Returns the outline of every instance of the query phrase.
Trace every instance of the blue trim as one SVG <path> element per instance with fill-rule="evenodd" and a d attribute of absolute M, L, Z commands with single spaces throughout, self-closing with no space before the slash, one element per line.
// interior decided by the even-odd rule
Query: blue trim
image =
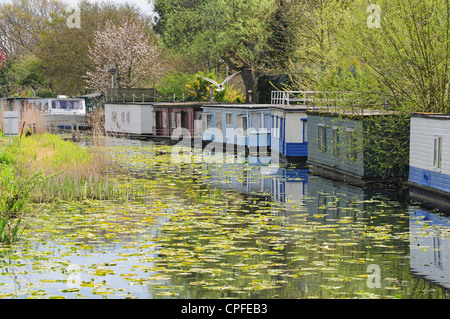
<path fill-rule="evenodd" d="M 303 142 L 306 143 L 307 143 L 307 140 L 305 139 L 306 133 L 306 125 L 305 125 L 307 122 L 307 118 L 301 118 L 302 123 L 303 135 Z"/>
<path fill-rule="evenodd" d="M 287 156 L 305 156 L 305 158 L 308 154 L 308 142 L 304 142 L 306 143 L 285 143 L 285 150 L 286 150 L 284 154 Z"/>
<path fill-rule="evenodd" d="M 417 168 L 410 165 L 409 176 L 409 182 L 411 182 L 423 186 L 432 188 L 446 192 L 450 193 L 450 175 L 434 171 L 423 169 Z"/>
<path fill-rule="evenodd" d="M 445 217 L 441 215 L 436 214 L 420 209 L 414 209 L 416 210 L 410 212 L 410 218 L 413 220 L 418 220 L 428 222 L 428 225 L 441 225 L 448 226 L 450 221 L 450 219 Z"/>

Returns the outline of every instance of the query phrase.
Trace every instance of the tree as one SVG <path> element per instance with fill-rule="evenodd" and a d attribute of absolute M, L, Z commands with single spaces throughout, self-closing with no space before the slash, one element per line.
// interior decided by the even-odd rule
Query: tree
<path fill-rule="evenodd" d="M 4 4 L 0 6 L 0 38 L 3 47 L 10 59 L 14 59 L 23 54 L 35 53 L 36 49 L 40 42 L 40 34 L 46 30 L 48 20 L 55 14 L 61 14 L 64 10 L 64 6 L 62 2 L 55 0 L 12 0 L 12 2 Z"/>
<path fill-rule="evenodd" d="M 286 18 L 292 23 L 291 27 L 294 31 L 295 35 L 293 40 L 294 52 L 291 57 L 291 65 L 290 69 L 293 82 L 297 89 L 314 90 L 319 90 L 321 86 L 321 81 L 326 77 L 331 77 L 335 74 L 344 70 L 345 74 L 352 66 L 352 57 L 344 50 L 340 46 L 336 38 L 345 22 L 344 17 L 348 9 L 353 1 L 324 0 L 304 0 L 300 1 L 290 0 L 290 10 L 285 10 Z"/>
<path fill-rule="evenodd" d="M 1 46 L 0 47 L 0 69 L 4 67 L 7 63 L 8 59 L 6 54 Z"/>
<path fill-rule="evenodd" d="M 270 22 L 277 7 L 277 0 L 204 0 L 200 1 L 184 0 L 154 0 L 155 9 L 159 17 L 156 27 L 166 45 L 175 52 L 191 56 L 196 62 L 207 61 L 218 61 L 223 60 L 233 71 L 240 71 L 247 93 L 247 101 L 249 97 L 249 91 L 255 92 L 256 82 L 264 54 L 268 46 L 268 40 L 271 33 Z"/>
<path fill-rule="evenodd" d="M 94 46 L 94 35 L 97 30 L 105 28 L 107 21 L 113 21 L 116 25 L 124 17 L 131 19 L 135 19 L 140 22 L 142 31 L 149 37 L 154 37 L 154 33 L 151 27 L 151 19 L 140 11 L 135 5 L 129 4 L 119 5 L 109 2 L 96 3 L 83 0 L 77 5 L 81 12 L 81 28 L 68 28 L 67 23 L 68 13 L 63 13 L 53 17 L 48 23 L 47 31 L 41 33 L 41 43 L 39 46 L 37 54 L 42 61 L 42 66 L 50 86 L 53 90 L 59 94 L 76 95 L 91 93 L 93 88 L 89 88 L 85 77 L 87 72 L 94 69 L 94 65 L 88 55 L 90 47 Z"/>
<path fill-rule="evenodd" d="M 15 78 L 15 83 L 20 87 L 26 90 L 31 87 L 35 94 L 37 90 L 43 86 L 44 86 L 44 82 L 41 71 L 41 62 L 37 56 L 33 54 L 29 54 L 16 59 L 10 68 L 12 73 Z"/>
<path fill-rule="evenodd" d="M 442 1 L 428 0 L 380 0 L 375 7 L 369 0 L 355 0 L 351 10 L 348 10 L 345 20 L 346 24 L 341 30 L 339 40 L 347 54 L 354 56 L 367 65 L 385 87 L 385 93 L 393 97 L 406 112 L 415 111 L 450 113 L 449 87 L 450 83 L 450 9 L 449 0 Z"/>
<path fill-rule="evenodd" d="M 98 90 L 104 90 L 111 87 L 111 75 L 107 72 L 112 68 L 117 69 L 116 82 L 117 87 L 138 87 L 147 86 L 158 78 L 162 71 L 158 62 L 157 48 L 154 39 L 149 39 L 143 31 L 141 26 L 138 21 L 124 17 L 117 25 L 112 21 L 108 21 L 103 29 L 96 31 L 94 37 L 94 45 L 90 47 L 88 55 L 93 64 L 94 68 L 86 73 L 87 81 L 89 86 Z"/>

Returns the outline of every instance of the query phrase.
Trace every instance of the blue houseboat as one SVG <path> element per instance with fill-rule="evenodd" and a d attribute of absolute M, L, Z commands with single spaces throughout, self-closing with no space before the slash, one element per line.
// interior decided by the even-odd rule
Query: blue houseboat
<path fill-rule="evenodd" d="M 272 105 L 271 109 L 272 119 L 271 146 L 272 156 L 278 157 L 281 162 L 302 162 L 306 161 L 308 153 L 307 122 L 307 106 L 300 104 L 293 104 L 288 95 L 283 94 L 284 92 L 274 92 L 272 94 Z"/>
<path fill-rule="evenodd" d="M 419 113 L 412 113 L 411 118 L 410 157 L 409 178 L 410 196 L 424 205 L 432 209 L 437 208 L 450 212 L 450 161 L 447 160 L 450 158 L 450 116 L 441 114 Z"/>
<path fill-rule="evenodd" d="M 207 104 L 202 107 L 203 111 L 202 118 L 202 138 L 204 143 L 212 143 L 219 146 L 228 145 L 233 145 L 240 149 L 252 151 L 270 149 L 271 143 L 271 138 L 270 134 L 271 128 L 271 112 L 270 105 L 252 104 Z"/>

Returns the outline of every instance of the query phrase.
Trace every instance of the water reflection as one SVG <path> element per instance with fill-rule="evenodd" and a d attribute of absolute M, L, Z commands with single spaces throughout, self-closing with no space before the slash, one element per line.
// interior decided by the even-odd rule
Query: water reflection
<path fill-rule="evenodd" d="M 286 216 L 285 225 L 298 223 L 304 218 L 324 225 L 334 226 L 348 222 L 349 228 L 339 227 L 340 232 L 347 230 L 347 236 L 341 237 L 341 241 L 351 241 L 357 238 L 368 245 L 370 239 L 386 236 L 393 239 L 379 244 L 375 243 L 380 254 L 405 252 L 409 246 L 411 272 L 448 289 L 450 280 L 450 269 L 448 268 L 450 248 L 449 241 L 449 219 L 415 207 L 408 207 L 406 192 L 396 193 L 382 189 L 364 189 L 308 174 L 308 170 L 274 167 L 260 163 L 267 163 L 267 159 L 260 161 L 256 158 L 248 158 L 246 162 L 239 161 L 227 165 L 203 164 L 203 181 L 214 187 L 230 189 L 246 194 L 269 194 L 273 202 L 285 203 L 284 208 L 275 211 Z M 398 266 L 407 264 L 403 259 Z M 396 248 L 390 252 L 383 248 Z M 385 228 L 378 233 L 372 231 Z M 408 209 L 412 214 L 407 215 Z M 410 232 L 412 236 L 406 236 Z"/>
<path fill-rule="evenodd" d="M 129 144 L 122 140 L 110 142 L 110 149 L 127 170 L 123 177 L 118 178 L 123 188 L 131 191 L 127 199 L 111 202 L 62 203 L 54 209 L 38 214 L 29 221 L 31 225 L 23 242 L 13 251 L 2 249 L 0 259 L 0 296 L 12 298 L 63 296 L 67 298 L 126 298 L 412 298 L 448 298 L 449 280 L 449 235 L 448 219 L 409 205 L 401 196 L 382 190 L 366 190 L 311 175 L 306 170 L 270 165 L 268 158 L 236 157 L 228 163 L 212 163 L 174 164 L 170 162 L 170 147 L 158 147 L 153 143 L 135 141 Z M 369 285 L 372 273 L 369 266 L 378 266 L 381 272 L 378 285 Z M 82 283 L 71 291 L 68 279 L 73 277 Z"/>
<path fill-rule="evenodd" d="M 449 230 L 450 220 L 448 217 L 442 216 L 420 209 L 411 210 L 409 228 L 410 226 L 410 255 L 411 271 L 416 275 L 421 276 L 450 290 L 450 228 Z"/>

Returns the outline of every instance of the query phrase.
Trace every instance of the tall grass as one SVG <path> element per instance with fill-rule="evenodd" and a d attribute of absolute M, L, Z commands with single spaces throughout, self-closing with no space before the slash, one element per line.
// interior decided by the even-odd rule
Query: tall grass
<path fill-rule="evenodd" d="M 12 244 L 19 236 L 19 228 L 24 214 L 24 210 L 32 193 L 32 190 L 44 183 L 45 179 L 41 172 L 31 174 L 27 174 L 17 169 L 12 158 L 5 154 L 1 154 L 0 159 L 0 243 L 8 243 Z"/>
<path fill-rule="evenodd" d="M 32 108 L 26 108 L 22 111 L 21 132 L 20 136 L 13 139 L 13 145 L 9 146 L 5 139 L 0 137 L 0 242 L 12 244 L 18 237 L 21 222 L 26 210 L 27 204 L 31 202 L 51 202 L 57 199 L 69 201 L 88 199 L 107 199 L 116 198 L 118 194 L 109 178 L 108 171 L 109 163 L 104 146 L 104 135 L 100 121 L 93 123 L 90 138 L 92 142 L 90 147 L 84 147 L 71 141 L 67 141 L 56 135 L 47 133 L 47 126 L 41 112 Z M 31 136 L 25 133 L 31 131 Z"/>
<path fill-rule="evenodd" d="M 37 134 L 26 138 L 16 139 L 11 147 L 7 151 L 15 160 L 17 166 L 23 171 L 36 172 L 41 172 L 48 177 L 47 181 L 38 189 L 33 192 L 32 197 L 32 201 L 44 202 L 51 201 L 57 198 L 64 200 L 78 200 L 86 198 L 103 199 L 108 198 L 110 191 L 107 174 L 108 163 L 104 152 L 98 147 L 85 148 L 70 141 L 66 141 L 56 135 L 47 133 L 39 135 Z"/>

